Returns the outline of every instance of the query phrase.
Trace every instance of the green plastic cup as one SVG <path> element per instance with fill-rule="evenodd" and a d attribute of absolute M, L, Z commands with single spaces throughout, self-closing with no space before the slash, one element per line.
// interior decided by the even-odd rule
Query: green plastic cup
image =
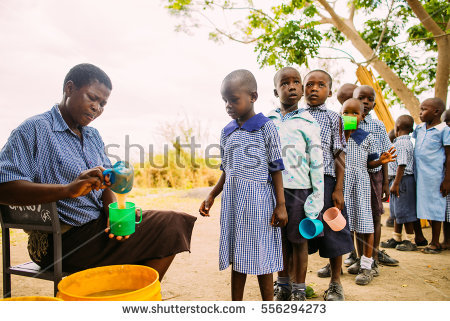
<path fill-rule="evenodd" d="M 124 236 L 133 234 L 135 231 L 135 226 L 142 222 L 142 209 L 138 208 L 140 211 L 140 219 L 137 223 L 136 218 L 136 205 L 132 202 L 126 202 L 126 209 L 119 209 L 117 202 L 109 204 L 109 213 L 110 225 L 111 233 L 118 236 Z"/>
<path fill-rule="evenodd" d="M 357 128 L 357 117 L 351 116 L 341 116 L 343 117 L 344 125 L 344 130 L 356 130 Z"/>

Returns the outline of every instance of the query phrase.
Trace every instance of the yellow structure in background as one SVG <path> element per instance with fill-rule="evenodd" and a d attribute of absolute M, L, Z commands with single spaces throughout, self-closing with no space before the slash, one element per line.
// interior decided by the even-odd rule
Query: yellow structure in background
<path fill-rule="evenodd" d="M 382 92 L 380 87 L 373 74 L 372 71 L 363 66 L 359 65 L 356 71 L 356 75 L 358 80 L 361 85 L 368 85 L 375 89 L 376 94 L 376 98 L 375 100 L 376 104 L 374 110 L 379 120 L 383 122 L 386 128 L 387 132 L 391 131 L 394 127 L 394 121 L 386 103 Z"/>
<path fill-rule="evenodd" d="M 394 128 L 394 121 L 386 103 L 384 100 L 384 97 L 380 87 L 373 74 L 372 71 L 363 66 L 359 65 L 356 71 L 357 78 L 361 85 L 368 85 L 375 89 L 376 95 L 376 104 L 374 110 L 379 120 L 383 122 L 388 133 Z M 421 219 L 421 226 L 422 228 L 430 226 L 427 220 Z"/>

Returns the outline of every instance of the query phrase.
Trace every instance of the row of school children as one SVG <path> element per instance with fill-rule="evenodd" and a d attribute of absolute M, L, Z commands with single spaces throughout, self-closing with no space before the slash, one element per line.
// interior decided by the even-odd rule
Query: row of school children
<path fill-rule="evenodd" d="M 423 122 L 413 133 L 417 145 L 413 151 L 409 136 L 414 121 L 408 116 L 400 116 L 396 123 L 396 138 L 392 147 L 383 123 L 369 115 L 375 104 L 375 92 L 372 87 L 347 84 L 341 87 L 338 93 L 342 116 L 357 117 L 357 129 L 345 130 L 341 115 L 327 108 L 326 101 L 332 94 L 332 77 L 321 69 L 308 72 L 303 81 L 296 68 L 284 67 L 274 75 L 274 94 L 279 100 L 279 107 L 265 116 L 254 111 L 254 104 L 258 97 L 256 80 L 248 70 L 236 70 L 226 76 L 220 87 L 226 111 L 233 120 L 221 131 L 222 174 L 217 184 L 201 205 L 199 211 L 201 215 L 208 216 L 215 199 L 221 192 L 219 267 L 222 271 L 231 265 L 231 292 L 233 300 L 242 300 L 247 274 L 257 275 L 262 300 L 302 301 L 306 299 L 306 279 L 308 255 L 318 251 L 320 256 L 329 259 L 329 263 L 319 271 L 319 276 L 330 276 L 329 288 L 324 293 L 324 300 L 344 300 L 344 292 L 340 279 L 344 254 L 351 253 L 346 261 L 350 273 L 356 274 L 355 284 L 368 285 L 379 273 L 378 264 L 397 265 L 398 261 L 379 250 L 381 227 L 382 202 L 392 193 L 390 205 L 399 225 L 405 225 L 408 240 L 412 241 L 411 228 L 418 217 L 432 220 L 433 238 L 425 253 L 434 253 L 440 250 L 438 228 L 445 219 L 446 196 L 450 189 L 448 176 L 444 164 L 450 143 L 450 129 L 439 121 L 445 106 L 439 99 L 427 99 L 421 105 L 420 117 Z M 333 231 L 326 223 L 321 234 L 308 241 L 299 232 L 299 224 L 304 218 L 322 219 L 322 214 L 330 207 L 338 207 L 348 222 L 342 231 Z M 416 161 L 417 199 L 417 216 L 415 209 L 416 198 L 413 174 L 413 157 Z M 298 103 L 304 94 L 307 107 L 299 108 Z M 416 235 L 416 241 L 423 241 L 423 235 Z M 396 243 L 401 241 L 397 228 Z M 273 284 L 273 272 L 279 273 Z M 448 235 L 444 245 L 449 245 Z"/>

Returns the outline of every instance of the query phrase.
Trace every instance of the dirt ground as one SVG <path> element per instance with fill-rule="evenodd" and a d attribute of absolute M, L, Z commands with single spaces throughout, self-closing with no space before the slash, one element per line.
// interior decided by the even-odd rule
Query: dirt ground
<path fill-rule="evenodd" d="M 136 190 L 131 200 L 143 208 L 182 210 L 198 217 L 193 233 L 192 240 L 191 253 L 178 254 L 162 282 L 162 292 L 163 300 L 176 301 L 193 301 L 230 300 L 230 269 L 220 272 L 218 268 L 218 254 L 220 199 L 216 200 L 209 218 L 204 218 L 198 215 L 198 208 L 203 198 L 207 193 L 207 189 L 199 189 L 188 192 L 168 192 L 156 194 L 141 190 Z M 346 300 L 393 301 L 450 301 L 450 249 L 439 254 L 424 254 L 419 251 L 413 252 L 401 252 L 394 249 L 386 249 L 387 253 L 401 262 L 398 267 L 380 266 L 380 276 L 375 278 L 368 286 L 357 286 L 354 281 L 355 276 L 347 273 L 345 268 L 342 277 Z M 17 276 L 12 277 L 12 296 L 53 296 L 52 282 Z M 323 301 L 323 292 L 328 288 L 329 279 L 318 278 L 316 271 L 327 263 L 326 259 L 320 258 L 318 254 L 309 255 L 307 283 L 312 286 L 318 296 L 311 301 Z M 12 237 L 12 263 L 17 264 L 29 260 L 26 248 L 27 235 L 22 231 L 14 230 Z M 248 276 L 244 297 L 245 300 L 261 300 L 256 276 Z M 382 231 L 382 240 L 390 239 L 393 229 L 383 226 Z M 424 235 L 431 241 L 431 228 L 424 228 Z M 387 216 L 387 212 L 383 218 L 383 223 Z"/>

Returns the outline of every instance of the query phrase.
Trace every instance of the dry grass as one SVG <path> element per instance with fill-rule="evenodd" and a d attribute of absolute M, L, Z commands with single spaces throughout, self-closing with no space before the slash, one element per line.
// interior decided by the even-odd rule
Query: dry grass
<path fill-rule="evenodd" d="M 164 155 L 156 155 L 152 161 L 141 164 L 134 164 L 135 174 L 135 186 L 142 188 L 168 188 L 187 189 L 199 187 L 213 186 L 217 181 L 222 173 L 218 168 L 219 160 L 213 159 L 208 161 L 199 157 L 191 158 L 190 154 L 183 151 L 179 152 L 173 150 Z"/>

